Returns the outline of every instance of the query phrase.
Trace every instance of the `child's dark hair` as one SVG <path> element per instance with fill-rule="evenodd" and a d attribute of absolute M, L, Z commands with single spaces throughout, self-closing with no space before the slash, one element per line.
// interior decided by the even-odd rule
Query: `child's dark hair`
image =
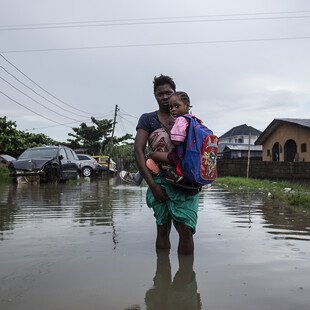
<path fill-rule="evenodd" d="M 186 105 L 187 103 L 189 107 L 193 107 L 190 104 L 190 99 L 187 93 L 182 91 L 178 91 L 174 93 L 170 96 L 172 97 L 173 96 L 178 96 L 182 102 L 186 103 Z"/>
<path fill-rule="evenodd" d="M 154 95 L 155 93 L 157 88 L 160 86 L 167 84 L 171 85 L 170 86 L 173 90 L 174 91 L 176 90 L 176 86 L 175 83 L 171 77 L 164 75 L 161 74 L 161 75 L 157 77 L 155 75 L 153 82 L 154 86 Z"/>

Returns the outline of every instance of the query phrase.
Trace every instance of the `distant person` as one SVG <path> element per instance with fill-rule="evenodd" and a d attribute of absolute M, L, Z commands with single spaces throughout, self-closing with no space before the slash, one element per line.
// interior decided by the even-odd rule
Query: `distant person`
<path fill-rule="evenodd" d="M 157 111 L 142 114 L 136 127 L 137 131 L 134 146 L 136 162 L 141 175 L 145 180 L 149 187 L 146 196 L 147 205 L 153 209 L 156 220 L 157 228 L 156 249 L 170 249 L 170 233 L 172 220 L 178 232 L 179 238 L 178 252 L 182 254 L 192 254 L 194 250 L 193 234 L 195 233 L 197 221 L 198 201 L 198 189 L 186 190 L 169 183 L 159 175 L 152 175 L 147 166 L 145 152 L 147 143 L 153 152 L 162 152 L 169 153 L 173 150 L 174 146 L 171 142 L 169 133 L 174 123 L 174 119 L 170 112 L 169 99 L 175 92 L 176 85 L 170 76 L 161 75 L 153 80 L 155 98 L 159 107 Z"/>

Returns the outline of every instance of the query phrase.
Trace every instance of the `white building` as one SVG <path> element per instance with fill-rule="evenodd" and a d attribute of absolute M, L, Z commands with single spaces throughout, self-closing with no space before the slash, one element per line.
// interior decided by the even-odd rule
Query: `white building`
<path fill-rule="evenodd" d="M 238 126 L 234 127 L 223 135 L 219 137 L 219 148 L 218 152 L 221 157 L 233 159 L 240 158 L 245 158 L 248 156 L 249 144 L 250 146 L 251 157 L 260 158 L 262 157 L 262 146 L 254 146 L 255 142 L 262 132 L 254 128 L 245 124 Z"/>

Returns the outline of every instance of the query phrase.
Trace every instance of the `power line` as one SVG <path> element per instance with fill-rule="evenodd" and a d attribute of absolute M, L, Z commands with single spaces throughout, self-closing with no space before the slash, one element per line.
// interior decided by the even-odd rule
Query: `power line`
<path fill-rule="evenodd" d="M 0 91 L 1 94 L 17 104 L 21 106 L 35 114 L 41 117 L 54 123 L 56 123 L 63 126 L 67 127 L 71 129 L 71 127 L 67 126 L 64 124 L 58 122 L 47 117 L 46 117 L 43 115 L 34 111 L 26 106 L 20 103 L 4 93 L 5 92 Z"/>
<path fill-rule="evenodd" d="M 35 130 L 39 130 L 44 129 L 58 127 L 64 125 L 68 125 L 78 123 L 87 121 L 89 119 L 86 119 L 82 120 L 74 122 L 67 123 L 63 123 L 59 125 L 55 125 L 40 127 L 28 129 L 25 129 L 25 131 Z M 71 126 L 70 128 L 72 128 Z"/>
<path fill-rule="evenodd" d="M 42 90 L 46 93 L 48 94 L 55 99 L 67 106 L 68 106 L 73 109 L 77 111 L 79 111 L 88 115 L 100 115 L 98 114 L 92 114 L 86 111 L 84 111 L 80 109 L 76 108 L 73 106 L 56 97 L 56 96 L 52 94 L 37 83 L 33 80 L 27 75 L 24 73 L 16 66 L 0 53 L 0 56 L 8 63 L 13 67 L 21 74 L 25 77 Z"/>
<path fill-rule="evenodd" d="M 123 110 L 125 109 L 120 109 L 120 110 L 124 116 L 125 115 L 126 115 L 133 118 L 138 119 L 139 119 L 139 117 L 132 115 L 125 111 Z M 127 113 L 124 113 L 125 112 Z"/>
<path fill-rule="evenodd" d="M 309 18 L 310 16 L 303 15 L 299 16 L 283 16 L 261 17 L 233 18 L 222 18 L 225 17 L 248 16 L 268 15 L 291 14 L 302 14 L 309 13 L 310 11 L 306 10 L 302 11 L 293 11 L 271 12 L 266 12 L 226 14 L 208 15 L 174 17 L 176 16 L 164 17 L 138 18 L 136 19 L 112 19 L 108 20 L 86 21 L 80 21 L 56 23 L 21 24 L 17 25 L 4 25 L 0 26 L 0 31 L 43 29 L 67 28 L 86 27 L 93 27 L 112 26 L 156 24 L 179 23 L 211 22 L 232 21 L 255 20 L 289 19 L 305 18 Z M 207 18 L 214 18 L 212 19 L 205 19 Z"/>
<path fill-rule="evenodd" d="M 119 116 L 121 115 L 118 115 L 119 119 L 120 120 L 118 124 L 119 124 L 125 134 L 127 133 L 123 122 L 122 117 Z"/>
<path fill-rule="evenodd" d="M 45 129 L 49 128 L 58 127 L 62 125 L 68 125 L 78 123 L 87 122 L 85 121 L 89 120 L 89 118 L 81 120 L 75 122 L 63 123 L 59 125 L 54 125 L 41 127 L 29 129 L 25 129 L 28 130 L 38 130 Z M 72 128 L 71 126 L 70 128 Z"/>
<path fill-rule="evenodd" d="M 122 119 L 127 121 L 128 122 L 132 125 L 136 126 L 136 123 L 134 123 L 130 120 L 127 119 L 123 116 L 119 114 L 118 116 Z"/>
<path fill-rule="evenodd" d="M 11 73 L 2 66 L 0 66 L 1 70 L 2 69 L 8 74 L 20 83 L 25 87 L 32 91 L 33 92 L 40 97 L 44 99 L 52 104 L 65 111 L 78 116 L 85 117 L 85 115 L 81 115 L 63 108 L 59 105 L 51 101 L 47 98 L 40 94 L 30 87 L 24 83 Z M 71 118 L 69 119 L 76 120 L 72 118 Z M 63 116 L 62 114 L 61 116 Z M 64 117 L 66 117 L 65 115 Z"/>
<path fill-rule="evenodd" d="M 16 90 L 21 93 L 28 98 L 35 102 L 41 106 L 54 113 L 62 117 L 72 120 L 77 121 L 76 119 L 66 116 L 63 115 L 46 106 L 30 96 L 21 90 L 16 87 L 12 84 L 2 77 L 0 75 L 0 79 L 2 80 Z"/>
<path fill-rule="evenodd" d="M 269 20 L 275 20 L 292 19 L 296 19 L 309 18 L 310 16 L 302 15 L 304 16 L 290 16 L 268 17 L 244 18 L 237 18 L 215 19 L 202 19 L 190 20 L 168 21 L 156 21 L 134 22 L 110 23 L 100 24 L 78 25 L 56 26 L 51 26 L 29 27 L 20 27 L 12 28 L 0 29 L 0 31 L 6 31 L 29 30 L 35 30 L 50 29 L 71 28 L 94 27 L 103 27 L 120 26 L 141 25 L 164 24 L 172 24 L 187 23 L 216 22 L 239 21 L 246 21 Z"/>
<path fill-rule="evenodd" d="M 14 50 L 0 51 L 0 53 L 6 54 L 13 53 L 41 52 L 60 51 L 88 50 L 97 49 L 103 49 L 122 48 L 147 47 L 168 46 L 191 45 L 212 44 L 235 43 L 259 42 L 277 41 L 296 40 L 303 40 L 310 39 L 310 36 L 302 36 L 300 37 L 288 37 L 268 38 L 244 39 L 222 40 L 199 41 L 189 42 L 179 42 L 157 43 L 134 44 L 118 45 L 92 46 L 84 47 L 55 48 L 41 49 Z"/>

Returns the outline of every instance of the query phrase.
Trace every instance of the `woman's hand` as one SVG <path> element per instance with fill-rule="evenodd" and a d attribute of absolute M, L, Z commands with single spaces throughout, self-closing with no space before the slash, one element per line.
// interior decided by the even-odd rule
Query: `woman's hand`
<path fill-rule="evenodd" d="M 157 184 L 154 184 L 151 188 L 154 198 L 158 201 L 162 203 L 168 200 L 169 198 L 164 188 Z"/>

